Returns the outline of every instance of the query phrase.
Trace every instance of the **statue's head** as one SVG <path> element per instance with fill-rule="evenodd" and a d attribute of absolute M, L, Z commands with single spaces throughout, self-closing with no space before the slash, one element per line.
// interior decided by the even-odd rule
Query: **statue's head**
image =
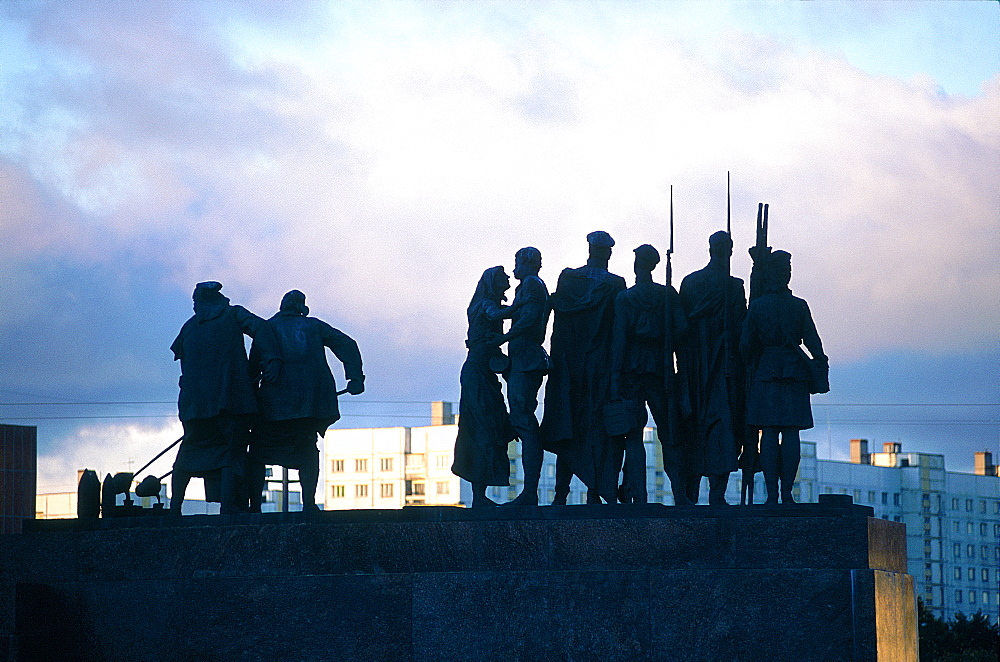
<path fill-rule="evenodd" d="M 542 259 L 540 251 L 536 248 L 532 247 L 524 247 L 517 251 L 515 255 L 514 277 L 520 280 L 527 276 L 537 275 L 541 268 Z"/>
<path fill-rule="evenodd" d="M 660 254 L 652 245 L 644 244 L 634 249 L 635 257 L 634 268 L 636 274 L 643 273 L 650 273 L 660 261 Z"/>
<path fill-rule="evenodd" d="M 301 291 L 293 289 L 285 294 L 282 299 L 280 306 L 280 312 L 304 316 L 308 315 L 309 310 L 305 303 L 306 296 Z"/>
<path fill-rule="evenodd" d="M 791 254 L 782 250 L 778 250 L 771 253 L 768 262 L 768 268 L 775 287 L 779 289 L 787 287 L 790 282 L 791 276 Z"/>
<path fill-rule="evenodd" d="M 216 302 L 224 296 L 221 294 L 222 284 L 215 281 L 207 281 L 196 284 L 192 297 L 195 303 L 211 303 Z"/>
<path fill-rule="evenodd" d="M 222 284 L 215 281 L 207 281 L 196 284 L 193 294 L 193 308 L 197 316 L 201 319 L 211 319 L 218 316 L 225 310 L 230 300 L 221 293 Z"/>
<path fill-rule="evenodd" d="M 709 241 L 709 248 L 710 256 L 728 257 L 732 255 L 733 243 L 729 232 L 725 231 L 717 231 L 710 236 Z"/>
<path fill-rule="evenodd" d="M 587 239 L 589 246 L 589 256 L 595 258 L 610 259 L 612 248 L 615 244 L 613 239 L 606 231 L 598 230 L 587 235 Z"/>

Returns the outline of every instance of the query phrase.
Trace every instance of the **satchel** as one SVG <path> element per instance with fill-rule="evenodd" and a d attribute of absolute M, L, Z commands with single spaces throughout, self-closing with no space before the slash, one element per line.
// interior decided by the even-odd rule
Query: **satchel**
<path fill-rule="evenodd" d="M 830 389 L 829 380 L 829 362 L 828 357 L 824 356 L 816 358 L 809 358 L 801 348 L 798 348 L 808 369 L 809 377 L 809 381 L 808 386 L 810 394 L 821 394 L 828 393 Z"/>

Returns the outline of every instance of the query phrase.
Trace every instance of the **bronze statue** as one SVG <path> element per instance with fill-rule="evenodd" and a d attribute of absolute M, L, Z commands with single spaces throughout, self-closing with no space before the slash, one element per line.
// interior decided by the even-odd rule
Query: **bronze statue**
<path fill-rule="evenodd" d="M 228 298 L 221 294 L 221 283 L 211 281 L 197 284 L 193 294 L 195 314 L 185 323 L 171 346 L 175 359 L 181 361 L 180 391 L 177 409 L 185 432 L 173 466 L 171 512 L 179 514 L 190 477 L 203 477 L 206 481 L 206 494 L 211 496 L 220 489 L 221 513 L 226 514 L 247 510 L 246 484 L 246 457 L 251 419 L 258 411 L 243 335 L 251 336 L 258 345 L 264 381 L 274 381 L 281 369 L 273 332 L 265 321 L 240 306 L 230 304 Z"/>
<path fill-rule="evenodd" d="M 742 279 L 728 275 L 733 243 L 728 232 L 719 230 L 709 238 L 709 265 L 684 277 L 679 293 L 688 321 L 688 335 L 678 349 L 679 369 L 686 384 L 692 410 L 690 422 L 692 443 L 687 466 L 687 497 L 697 503 L 701 477 L 706 475 L 709 480 L 709 504 L 724 505 L 729 474 L 736 469 L 745 429 L 745 371 L 738 350 L 739 332 L 746 314 L 746 301 Z"/>
<path fill-rule="evenodd" d="M 274 334 L 282 363 L 280 372 L 274 381 L 262 381 L 259 388 L 260 418 L 250 438 L 250 504 L 252 512 L 260 512 L 262 495 L 265 485 L 265 464 L 278 465 L 298 470 L 304 510 L 317 510 L 315 496 L 319 475 L 319 453 L 316 442 L 328 427 L 340 419 L 336 382 L 328 364 L 325 350 L 329 348 L 342 363 L 347 381 L 346 392 L 356 396 L 364 392 L 364 375 L 361 355 L 357 343 L 347 335 L 323 321 L 309 316 L 304 293 L 291 289 L 282 299 L 279 311 L 266 322 Z M 250 353 L 251 365 L 260 371 L 265 367 L 258 362 L 265 357 L 262 348 L 255 340 Z"/>
<path fill-rule="evenodd" d="M 525 247 L 515 253 L 514 277 L 520 281 L 511 306 L 501 316 L 511 318 L 510 330 L 500 338 L 501 343 L 507 343 L 510 365 L 506 378 L 511 423 L 522 445 L 522 463 L 524 482 L 521 494 L 507 505 L 537 505 L 539 483 L 544 454 L 536 415 L 537 397 L 544 376 L 551 369 L 551 360 L 543 348 L 550 311 L 548 290 L 538 275 L 541 268 L 541 253 L 535 247 Z"/>
<path fill-rule="evenodd" d="M 506 407 L 497 373 L 507 371 L 506 357 L 500 350 L 504 315 L 508 308 L 502 305 L 510 285 L 509 277 L 501 266 L 486 269 L 480 279 L 467 309 L 468 333 L 466 343 L 468 354 L 461 370 L 460 382 L 461 388 L 458 428 L 452 472 L 470 482 L 473 488 L 473 507 L 485 507 L 498 505 L 486 496 L 487 486 L 508 486 L 510 470 L 506 445 L 516 437 Z"/>
<path fill-rule="evenodd" d="M 761 294 L 751 302 L 742 330 L 741 349 L 748 362 L 750 379 L 746 419 L 749 426 L 761 430 L 760 456 L 767 492 L 766 504 L 777 504 L 779 492 L 782 503 L 793 503 L 792 489 L 800 458 L 800 444 L 799 431 L 813 427 L 810 403 L 811 362 L 818 362 L 821 370 L 825 369 L 827 361 L 806 300 L 793 296 L 788 286 L 791 276 L 791 255 L 784 251 L 775 251 L 766 257 L 766 268 L 760 279 Z M 802 343 L 808 349 L 811 359 L 801 350 Z"/>
<path fill-rule="evenodd" d="M 624 279 L 607 271 L 614 241 L 607 232 L 598 231 L 588 234 L 589 257 L 585 267 L 563 269 L 551 299 L 554 316 L 551 344 L 552 369 L 547 382 L 541 432 L 545 449 L 557 454 L 557 475 L 554 505 L 565 504 L 572 476 L 576 474 L 588 488 L 587 503 L 600 503 L 602 498 L 611 504 L 616 500 L 620 461 L 615 465 L 617 454 L 614 449 L 604 421 L 604 408 L 610 395 L 612 329 L 615 297 L 627 287 Z"/>
<path fill-rule="evenodd" d="M 634 269 L 636 282 L 634 286 L 618 294 L 615 301 L 611 397 L 613 401 L 621 400 L 634 415 L 627 432 L 614 442 L 616 448 L 624 448 L 624 502 L 644 504 L 647 500 L 645 481 L 646 462 L 642 431 L 647 421 L 646 406 L 651 411 L 663 451 L 664 470 L 670 481 L 675 505 L 691 505 L 686 492 L 677 422 L 679 418 L 678 401 L 667 389 L 668 379 L 665 373 L 674 374 L 673 354 L 665 351 L 667 324 L 674 338 L 682 337 L 686 330 L 686 322 L 674 288 L 653 282 L 652 271 L 660 261 L 660 254 L 653 246 L 645 244 L 635 249 Z"/>

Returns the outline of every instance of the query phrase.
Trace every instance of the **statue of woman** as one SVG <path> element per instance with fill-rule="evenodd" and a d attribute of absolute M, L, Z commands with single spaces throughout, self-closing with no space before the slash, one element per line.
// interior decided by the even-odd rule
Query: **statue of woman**
<path fill-rule="evenodd" d="M 810 400 L 810 386 L 811 372 L 808 358 L 800 346 L 804 344 L 814 360 L 827 361 L 806 300 L 793 296 L 788 286 L 791 276 L 791 255 L 784 251 L 776 251 L 769 256 L 762 285 L 765 293 L 751 302 L 742 331 L 741 349 L 747 359 L 749 374 L 749 390 L 747 406 L 747 425 L 761 431 L 760 459 L 767 491 L 767 504 L 778 504 L 779 489 L 782 503 L 793 503 L 792 488 L 800 460 L 800 430 L 813 428 Z"/>
<path fill-rule="evenodd" d="M 502 314 L 508 307 L 502 305 L 511 281 L 501 266 L 484 270 L 467 310 L 469 328 L 466 343 L 468 354 L 461 371 L 460 381 L 461 389 L 458 429 L 452 472 L 473 484 L 473 507 L 496 506 L 495 502 L 486 497 L 487 486 L 509 486 L 509 464 L 506 447 L 515 437 L 501 389 L 501 385 L 496 373 L 502 370 L 505 357 L 499 349 L 503 328 Z"/>

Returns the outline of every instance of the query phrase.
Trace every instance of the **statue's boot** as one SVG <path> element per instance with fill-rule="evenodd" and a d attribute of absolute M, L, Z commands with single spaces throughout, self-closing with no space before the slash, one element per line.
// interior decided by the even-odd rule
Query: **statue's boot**
<path fill-rule="evenodd" d="M 514 499 L 511 501 L 500 505 L 505 507 L 510 506 L 537 506 L 538 504 L 537 488 L 533 489 L 534 490 L 525 489 Z"/>
<path fill-rule="evenodd" d="M 589 505 L 601 504 L 602 502 L 599 492 L 596 488 L 588 488 L 587 492 L 586 503 Z"/>
<path fill-rule="evenodd" d="M 728 475 L 714 475 L 709 477 L 709 505 L 729 505 L 725 498 L 726 490 L 728 486 Z"/>
<path fill-rule="evenodd" d="M 790 471 L 786 471 L 784 467 L 782 469 L 780 494 L 782 503 L 787 504 L 795 503 L 792 493 L 792 489 L 795 476 L 798 466 L 792 467 Z"/>

